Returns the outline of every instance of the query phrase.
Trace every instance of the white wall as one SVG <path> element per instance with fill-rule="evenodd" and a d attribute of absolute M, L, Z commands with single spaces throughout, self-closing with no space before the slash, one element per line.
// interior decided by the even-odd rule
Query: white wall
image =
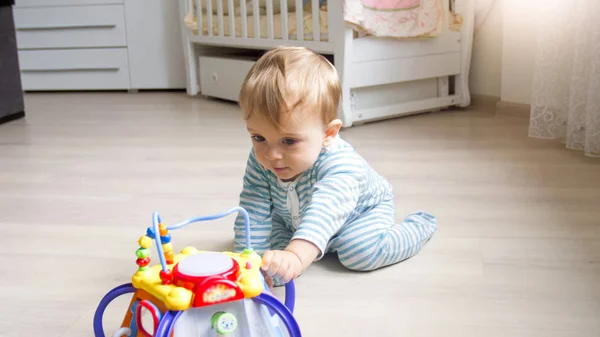
<path fill-rule="evenodd" d="M 524 0 L 496 0 L 487 18 L 481 27 L 475 33 L 470 78 L 470 85 L 472 94 L 498 97 L 502 101 L 514 103 L 530 104 L 531 100 L 534 60 L 536 49 L 536 35 L 535 6 L 543 5 L 542 1 Z M 483 8 L 493 0 L 476 0 L 476 15 L 479 14 L 481 18 Z"/>
<path fill-rule="evenodd" d="M 503 0 L 503 16 L 504 20 L 503 33 L 501 100 L 507 102 L 529 104 L 531 103 L 532 88 L 534 67 L 534 59 L 536 51 L 536 27 L 537 23 L 535 17 L 538 12 L 535 7 L 544 5 L 542 1 L 522 0 Z"/>
<path fill-rule="evenodd" d="M 475 0 L 477 21 L 474 36 L 471 66 L 470 77 L 470 90 L 473 95 L 480 95 L 501 97 L 502 48 L 503 38 L 503 21 L 502 10 L 503 8 L 501 0 Z M 492 6 L 487 17 L 481 26 L 478 29 L 479 23 L 490 5 Z"/>

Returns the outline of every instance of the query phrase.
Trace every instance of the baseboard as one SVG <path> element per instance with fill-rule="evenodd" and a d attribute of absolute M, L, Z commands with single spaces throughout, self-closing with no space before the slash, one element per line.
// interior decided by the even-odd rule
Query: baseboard
<path fill-rule="evenodd" d="M 517 103 L 506 101 L 502 101 L 500 97 L 496 96 L 482 95 L 472 95 L 471 104 L 468 108 L 488 112 L 500 115 L 507 115 L 520 117 L 528 119 L 530 118 L 530 111 L 531 107 L 530 104 Z"/>
<path fill-rule="evenodd" d="M 498 101 L 496 104 L 496 114 L 500 114 L 514 116 L 521 117 L 529 119 L 530 117 L 530 113 L 531 105 L 529 104 L 517 103 L 505 101 Z"/>
<path fill-rule="evenodd" d="M 471 96 L 471 103 L 469 108 L 479 110 L 487 111 L 491 112 L 495 112 L 497 103 L 500 101 L 500 97 L 496 96 L 482 95 L 478 95 L 476 94 Z"/>
<path fill-rule="evenodd" d="M 1 117 L 0 118 L 0 124 L 8 123 L 8 122 L 19 119 L 25 117 L 25 113 L 24 111 L 20 111 L 12 114 Z"/>

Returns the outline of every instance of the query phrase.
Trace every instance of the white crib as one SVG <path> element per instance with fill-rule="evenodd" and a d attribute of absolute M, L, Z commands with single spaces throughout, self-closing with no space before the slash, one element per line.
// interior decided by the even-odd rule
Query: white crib
<path fill-rule="evenodd" d="M 437 110 L 454 106 L 466 107 L 471 103 L 468 84 L 474 21 L 474 0 L 406 0 L 415 3 L 428 1 L 440 4 L 443 8 L 442 31 L 432 36 L 377 36 L 365 34 L 356 23 L 356 17 L 350 18 L 350 6 L 362 6 L 366 0 L 313 0 L 307 4 L 305 0 L 180 0 L 181 25 L 187 72 L 187 93 L 192 96 L 200 93 L 211 96 L 208 80 L 221 81 L 212 69 L 213 63 L 200 61 L 204 56 L 206 60 L 218 58 L 220 51 L 239 51 L 238 55 L 246 51 L 263 52 L 273 47 L 286 45 L 303 46 L 329 57 L 339 72 L 343 90 L 339 115 L 344 127 L 399 116 Z M 227 62 L 240 62 L 238 67 L 235 63 L 229 63 L 224 67 L 241 74 L 224 76 L 229 82 L 220 88 L 228 88 L 237 94 L 246 71 L 255 59 L 246 57 L 226 56 Z M 235 100 L 235 94 L 229 98 Z"/>

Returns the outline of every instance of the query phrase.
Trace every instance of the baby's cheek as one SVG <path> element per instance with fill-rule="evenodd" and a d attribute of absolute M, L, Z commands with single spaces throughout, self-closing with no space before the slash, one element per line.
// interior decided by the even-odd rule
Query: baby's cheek
<path fill-rule="evenodd" d="M 316 155 L 312 153 L 307 153 L 302 157 L 301 162 L 304 170 L 309 169 L 315 162 L 317 158 L 318 154 Z"/>
<path fill-rule="evenodd" d="M 253 149 L 257 160 L 262 164 L 264 163 L 265 159 L 265 152 L 262 146 L 254 146 L 254 148 Z"/>

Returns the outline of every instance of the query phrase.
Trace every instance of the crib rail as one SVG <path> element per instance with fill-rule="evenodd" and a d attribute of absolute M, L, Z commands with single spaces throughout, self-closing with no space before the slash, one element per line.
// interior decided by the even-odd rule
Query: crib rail
<path fill-rule="evenodd" d="M 327 6 L 328 1 L 318 0 L 179 0 L 185 2 L 186 24 L 191 31 L 190 39 L 195 42 L 216 45 L 232 46 L 252 48 L 268 48 L 281 45 L 302 45 L 321 52 L 329 52 L 333 50 L 329 25 L 330 17 L 337 14 L 341 19 L 341 13 L 329 13 L 331 6 Z M 339 0 L 328 0 L 334 4 Z"/>

